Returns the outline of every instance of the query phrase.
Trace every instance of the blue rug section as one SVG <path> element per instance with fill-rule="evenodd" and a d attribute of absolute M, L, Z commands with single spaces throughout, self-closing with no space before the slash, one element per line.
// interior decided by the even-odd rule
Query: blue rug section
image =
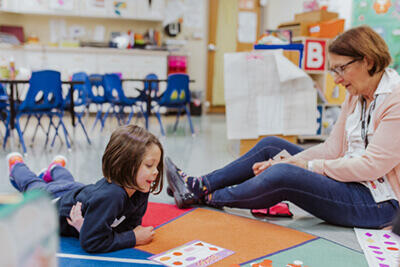
<path fill-rule="evenodd" d="M 88 253 L 84 251 L 81 247 L 78 239 L 70 237 L 60 237 L 60 245 L 59 254 L 70 254 L 82 256 L 87 256 L 91 257 L 88 259 L 78 259 L 71 257 L 66 257 L 58 256 L 59 266 L 126 266 L 132 266 L 133 263 L 123 263 L 123 259 L 132 259 L 140 261 L 135 264 L 134 262 L 135 266 L 161 266 L 156 263 L 152 264 L 147 258 L 154 254 L 135 249 L 126 249 L 118 251 L 107 253 Z M 107 258 L 113 258 L 122 259 L 119 262 L 115 262 L 107 260 Z M 143 260 L 148 261 L 149 264 L 139 263 Z M 106 260 L 99 260 L 98 257 L 104 257 Z M 89 259 L 96 256 L 97 259 Z"/>

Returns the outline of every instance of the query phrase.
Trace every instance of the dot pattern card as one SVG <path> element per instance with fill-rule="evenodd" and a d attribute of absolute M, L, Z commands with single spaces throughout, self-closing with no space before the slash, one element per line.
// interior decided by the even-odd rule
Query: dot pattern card
<path fill-rule="evenodd" d="M 177 267 L 175 266 L 185 267 L 208 266 L 225 258 L 235 253 L 234 251 L 228 250 L 199 240 L 195 240 L 188 243 L 159 254 L 149 257 L 149 259 L 157 262 L 162 264 L 166 266 L 170 266 Z"/>
<path fill-rule="evenodd" d="M 388 267 L 395 266 L 399 266 L 400 262 L 400 237 L 395 234 L 390 230 L 376 230 L 355 228 L 355 232 L 359 243 L 363 251 L 368 262 L 369 266 Z"/>

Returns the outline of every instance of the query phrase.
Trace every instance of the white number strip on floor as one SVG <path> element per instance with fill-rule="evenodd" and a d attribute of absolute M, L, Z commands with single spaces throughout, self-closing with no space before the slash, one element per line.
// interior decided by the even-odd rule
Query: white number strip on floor
<path fill-rule="evenodd" d="M 71 258 L 78 259 L 93 260 L 106 261 L 115 262 L 132 263 L 151 264 L 155 265 L 159 265 L 161 264 L 152 261 L 146 260 L 133 259 L 121 258 L 105 257 L 95 256 L 79 255 L 73 254 L 57 253 L 56 256 L 62 258 Z"/>

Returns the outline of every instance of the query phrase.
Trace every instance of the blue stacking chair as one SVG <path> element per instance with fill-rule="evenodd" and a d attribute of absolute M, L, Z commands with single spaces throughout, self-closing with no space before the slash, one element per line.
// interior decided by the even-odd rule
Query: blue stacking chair
<path fill-rule="evenodd" d="M 156 82 L 152 82 L 152 83 L 144 81 L 144 89 L 150 91 L 151 96 L 153 97 L 157 97 L 159 89 L 158 87 L 158 83 Z M 146 74 L 145 80 L 153 80 L 157 80 L 158 78 L 157 74 L 151 73 L 147 75 Z"/>
<path fill-rule="evenodd" d="M 47 115 L 50 120 L 49 126 L 46 135 L 46 144 L 47 144 L 51 127 L 52 125 L 55 130 L 55 136 L 59 136 L 58 131 L 61 125 L 62 129 L 63 127 L 65 139 L 68 149 L 70 149 L 70 144 L 68 140 L 66 127 L 63 122 L 63 106 L 64 102 L 62 96 L 61 77 L 60 72 L 51 70 L 45 70 L 33 72 L 29 82 L 29 88 L 26 97 L 23 102 L 16 107 L 16 112 L 15 127 L 18 133 L 24 154 L 26 154 L 26 148 L 23 136 L 24 132 L 21 129 L 19 120 L 22 115 L 35 115 L 39 122 L 43 115 Z M 57 126 L 52 121 L 53 116 L 57 116 L 59 118 L 59 122 Z M 5 142 L 9 136 L 10 132 L 9 130 L 6 131 Z M 52 145 L 54 144 L 54 139 Z"/>
<path fill-rule="evenodd" d="M 0 82 L 0 109 L 3 109 L 7 107 L 8 106 L 8 102 L 9 98 L 5 91 L 5 90 L 2 84 Z"/>
<path fill-rule="evenodd" d="M 9 98 L 5 91 L 5 90 L 2 84 L 0 84 L 0 120 L 4 123 L 6 131 L 7 131 L 9 123 L 10 115 L 10 113 L 8 109 L 7 108 L 9 104 L 9 102 L 8 104 Z M 3 143 L 3 148 L 5 147 L 6 141 L 4 138 Z"/>
<path fill-rule="evenodd" d="M 104 86 L 103 75 L 99 74 L 92 74 L 88 76 L 91 84 L 90 88 L 88 88 L 88 97 L 90 100 L 90 104 L 95 104 L 97 108 L 97 112 L 96 114 L 95 121 L 92 127 L 92 131 L 93 131 L 98 121 L 100 121 L 101 125 L 101 132 L 105 123 L 102 116 L 103 110 L 103 104 L 108 103 L 107 98 L 106 100 L 105 90 Z M 102 88 L 102 95 L 100 92 Z"/>
<path fill-rule="evenodd" d="M 80 124 L 89 144 L 91 144 L 91 142 L 84 125 L 82 121 L 82 118 L 90 103 L 90 99 L 88 97 L 88 89 L 91 88 L 91 84 L 89 78 L 87 74 L 83 72 L 79 72 L 72 75 L 72 81 L 83 81 L 85 84 L 77 84 L 73 86 L 73 90 L 74 94 L 73 95 L 74 107 L 83 107 L 82 111 L 75 111 L 74 109 L 75 116 L 77 120 L 75 123 L 74 128 L 78 124 Z M 66 98 L 65 105 L 64 109 L 68 111 L 71 104 L 71 96 L 69 92 Z"/>
<path fill-rule="evenodd" d="M 129 124 L 132 118 L 135 114 L 134 107 L 138 107 L 141 113 L 137 113 L 143 116 L 147 122 L 147 115 L 144 110 L 140 102 L 142 101 L 140 97 L 136 97 L 134 98 L 126 96 L 123 91 L 121 80 L 117 74 L 105 74 L 104 77 L 105 94 L 107 99 L 111 104 L 105 115 L 103 120 L 104 122 L 112 109 L 113 114 L 117 117 L 119 124 L 122 120 L 122 123 Z M 125 123 L 124 119 L 124 110 L 125 106 L 130 108 L 130 113 Z M 120 108 L 117 111 L 116 107 Z M 116 92 L 116 94 L 113 93 Z"/>
<path fill-rule="evenodd" d="M 146 76 L 143 83 L 143 89 L 136 88 L 136 90 L 140 93 L 138 97 L 142 102 L 148 104 L 148 96 L 150 93 L 151 98 L 153 99 L 157 99 L 158 97 L 159 87 L 157 82 L 150 82 L 145 80 L 157 80 L 158 76 L 153 73 L 151 73 L 147 75 Z M 148 129 L 148 123 L 146 123 L 146 129 Z M 148 116 L 147 111 L 144 116 Z M 146 122 L 148 122 L 148 117 L 146 117 Z M 151 107 L 151 102 L 150 105 Z"/>
<path fill-rule="evenodd" d="M 144 86 L 143 89 L 141 89 L 135 88 L 140 92 L 139 99 L 140 97 L 143 101 L 147 101 L 147 94 L 150 94 L 152 98 L 152 99 L 157 98 L 159 89 L 158 84 L 157 82 L 149 82 L 145 80 L 157 80 L 158 78 L 157 74 L 151 73 L 147 75 L 146 76 L 143 83 Z"/>
<path fill-rule="evenodd" d="M 187 105 L 190 104 L 191 99 L 190 95 L 189 84 L 189 78 L 187 74 L 172 74 L 168 76 L 167 83 L 167 87 L 165 91 L 159 98 L 155 98 L 154 101 L 156 103 L 152 108 L 156 115 L 160 125 L 162 135 L 165 135 L 159 111 L 161 107 L 173 108 L 178 110 L 177 114 L 177 118 L 174 127 L 174 132 L 176 131 L 179 120 L 180 115 L 182 110 L 186 110 L 185 111 L 187 115 L 192 135 L 194 136 L 195 134 L 190 115 L 190 111 Z"/>

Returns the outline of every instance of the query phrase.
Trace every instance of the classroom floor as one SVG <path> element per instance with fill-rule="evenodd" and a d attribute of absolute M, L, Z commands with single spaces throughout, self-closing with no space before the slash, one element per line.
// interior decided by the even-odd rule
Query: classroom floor
<path fill-rule="evenodd" d="M 170 156 L 178 166 L 191 175 L 201 175 L 223 166 L 238 157 L 238 142 L 230 141 L 226 139 L 226 123 L 224 115 L 204 115 L 200 117 L 192 117 L 196 133 L 195 137 L 191 136 L 186 117 L 181 118 L 177 133 L 172 132 L 175 119 L 174 115 L 163 118 L 164 126 L 167 132 L 167 137 L 161 137 L 159 125 L 155 118 L 151 118 L 149 130 L 154 134 L 159 137 L 164 147 L 165 155 Z M 85 123 L 92 140 L 92 145 L 88 144 L 80 128 L 75 129 L 75 135 L 72 129 L 68 130 L 76 137 L 71 151 L 67 152 L 67 147 L 57 139 L 53 149 L 44 146 L 45 135 L 39 130 L 34 144 L 30 146 L 30 140 L 31 132 L 26 133 L 25 140 L 28 150 L 28 155 L 24 160 L 32 170 L 38 172 L 47 166 L 53 157 L 58 154 L 64 154 L 68 159 L 68 168 L 72 173 L 77 181 L 85 183 L 93 183 L 102 177 L 101 170 L 101 158 L 111 133 L 117 126 L 116 118 L 108 121 L 105 128 L 101 134 L 99 124 L 92 132 L 91 130 L 95 117 L 89 117 Z M 295 216 L 291 219 L 270 219 L 266 221 L 322 237 L 355 250 L 361 251 L 353 229 L 331 225 L 318 219 L 290 203 L 290 209 Z M 8 169 L 5 158 L 7 154 L 11 152 L 10 143 L 8 143 L 6 149 L 0 149 L 0 170 L 4 170 L 0 175 L 0 193 L 17 192 L 11 185 L 8 178 Z M 160 195 L 152 195 L 149 201 L 171 204 L 175 201 L 166 194 L 166 184 L 163 191 Z M 228 213 L 250 218 L 254 218 L 248 210 L 232 209 L 223 209 Z M 314 142 L 309 142 L 301 145 L 307 147 L 317 144 Z M 70 125 L 69 117 L 65 119 L 66 125 Z M 4 128 L 0 128 L 1 138 L 4 134 Z M 15 150 L 19 149 L 16 136 Z M 143 126 L 143 122 L 139 120 L 138 124 Z M 31 125 L 35 125 L 32 120 Z"/>

